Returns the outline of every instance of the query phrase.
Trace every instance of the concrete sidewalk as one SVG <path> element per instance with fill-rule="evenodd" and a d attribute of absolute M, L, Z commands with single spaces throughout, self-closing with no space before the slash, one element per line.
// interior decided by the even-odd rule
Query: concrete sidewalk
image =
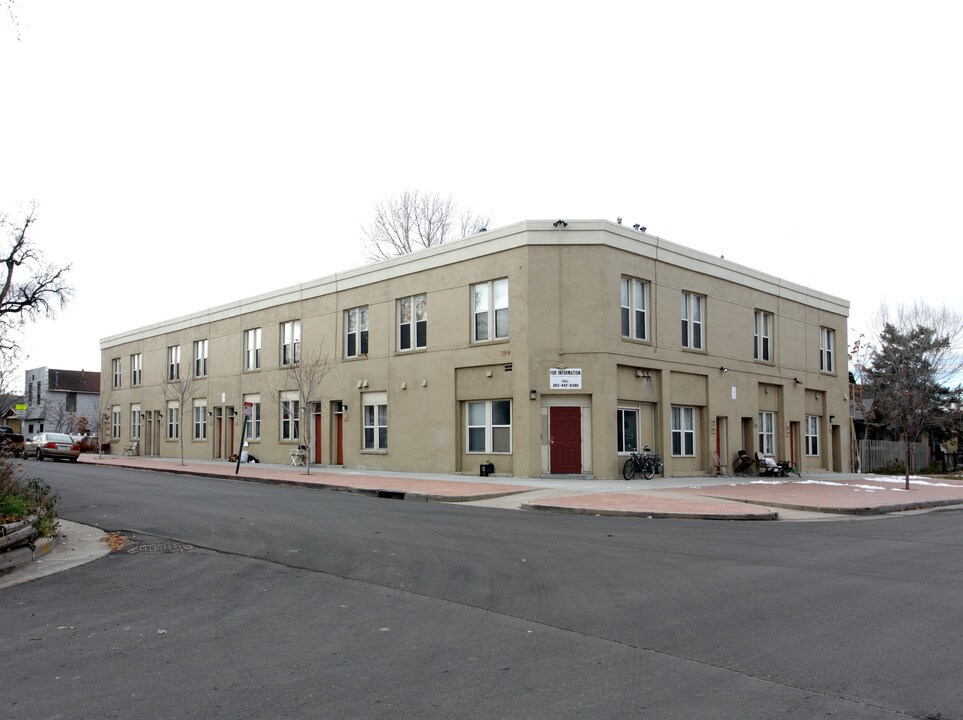
<path fill-rule="evenodd" d="M 616 481 L 577 477 L 518 478 L 500 477 L 489 480 L 463 475 L 443 475 L 349 470 L 338 467 L 312 467 L 309 475 L 305 468 L 257 463 L 236 465 L 222 461 L 190 461 L 183 465 L 177 460 L 157 458 L 83 455 L 81 461 L 90 464 L 298 486 L 364 494 L 378 497 L 435 502 L 455 502 L 493 507 L 595 515 L 742 520 L 806 519 L 806 514 L 841 516 L 872 515 L 963 504 L 963 480 L 936 480 L 920 477 L 911 479 L 911 490 L 903 490 L 903 478 L 834 473 L 808 474 L 802 478 L 723 477 L 719 478 L 658 478 L 651 480 Z"/>

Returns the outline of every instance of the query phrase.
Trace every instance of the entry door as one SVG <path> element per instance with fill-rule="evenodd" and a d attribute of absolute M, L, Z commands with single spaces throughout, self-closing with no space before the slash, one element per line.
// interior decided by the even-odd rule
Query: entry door
<path fill-rule="evenodd" d="M 336 420 L 336 436 L 335 440 L 336 450 L 336 464 L 343 465 L 343 415 L 339 413 L 335 416 Z"/>
<path fill-rule="evenodd" d="M 314 417 L 314 428 L 313 432 L 315 452 L 314 453 L 314 462 L 321 465 L 324 461 L 322 453 L 322 418 L 319 407 L 315 412 Z"/>
<path fill-rule="evenodd" d="M 223 413 L 222 408 L 216 407 L 214 410 L 215 418 L 214 420 L 215 428 L 214 458 L 221 458 L 224 456 L 223 451 Z"/>
<path fill-rule="evenodd" d="M 144 434 L 145 444 L 144 455 L 149 456 L 153 454 L 153 412 L 149 412 L 145 417 Z"/>
<path fill-rule="evenodd" d="M 581 455 L 581 407 L 552 406 L 550 410 L 550 470 L 552 474 L 578 474 L 582 472 Z"/>

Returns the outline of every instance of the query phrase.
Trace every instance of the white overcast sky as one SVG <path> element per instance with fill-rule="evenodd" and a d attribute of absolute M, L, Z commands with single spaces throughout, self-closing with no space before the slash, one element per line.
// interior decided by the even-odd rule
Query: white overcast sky
<path fill-rule="evenodd" d="M 851 300 L 851 340 L 885 298 L 892 305 L 917 299 L 963 308 L 959 257 L 963 187 L 963 2 L 665 2 L 450 2 L 130 2 L 3 0 L 0 4 L 0 210 L 13 214 L 34 199 L 41 209 L 33 238 L 53 262 L 71 263 L 76 299 L 54 320 L 35 324 L 25 333 L 26 367 L 98 368 L 101 337 L 361 265 L 360 238 L 375 203 L 408 187 L 452 195 L 460 205 L 493 216 L 493 227 L 527 219 L 600 218 L 645 224 L 650 233 Z"/>

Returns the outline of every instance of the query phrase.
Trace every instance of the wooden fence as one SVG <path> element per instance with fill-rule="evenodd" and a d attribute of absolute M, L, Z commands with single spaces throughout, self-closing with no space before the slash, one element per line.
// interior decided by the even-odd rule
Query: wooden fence
<path fill-rule="evenodd" d="M 872 472 L 879 469 L 892 467 L 895 459 L 901 466 L 905 459 L 905 444 L 899 441 L 861 440 L 858 442 L 861 470 L 863 472 Z M 930 466 L 930 455 L 928 446 L 919 442 L 911 444 L 909 472 L 917 472 Z"/>

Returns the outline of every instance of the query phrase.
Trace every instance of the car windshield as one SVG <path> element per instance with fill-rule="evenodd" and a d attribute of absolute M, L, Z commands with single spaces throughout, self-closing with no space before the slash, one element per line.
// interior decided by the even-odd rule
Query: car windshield
<path fill-rule="evenodd" d="M 49 442 L 68 443 L 72 443 L 71 439 L 68 435 L 59 433 L 46 433 L 46 441 Z"/>

